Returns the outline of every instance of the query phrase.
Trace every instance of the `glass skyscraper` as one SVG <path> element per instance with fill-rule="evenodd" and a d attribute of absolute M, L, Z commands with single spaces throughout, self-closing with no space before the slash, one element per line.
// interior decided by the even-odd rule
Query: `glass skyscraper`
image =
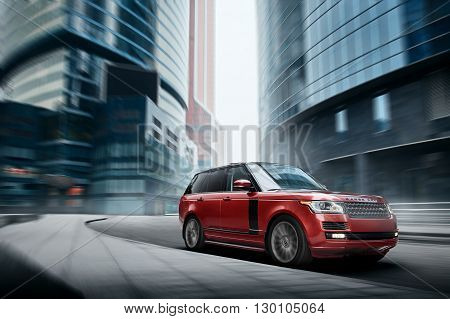
<path fill-rule="evenodd" d="M 116 152 L 128 150 L 128 146 L 138 148 L 136 141 L 110 142 L 103 137 L 98 139 L 99 124 L 112 125 L 107 121 L 102 123 L 101 119 L 116 108 L 123 110 L 126 99 L 132 104 L 130 108 L 141 106 L 142 118 L 136 118 L 132 125 L 145 127 L 142 139 L 143 143 L 148 142 L 148 136 L 158 134 L 157 142 L 178 157 L 184 158 L 188 154 L 195 154 L 195 147 L 186 139 L 185 128 L 188 93 L 188 59 L 189 1 L 143 0 L 100 0 L 8 1 L 0 3 L 0 14 L 3 24 L 0 34 L 2 46 L 0 53 L 0 77 L 5 100 L 44 108 L 54 113 L 45 117 L 45 137 L 40 144 L 42 150 L 40 160 L 45 174 L 68 179 L 63 186 L 53 183 L 57 193 L 64 194 L 72 187 L 81 187 L 87 199 L 91 195 L 104 198 L 125 196 L 130 204 L 135 198 L 144 201 L 149 196 L 172 186 L 173 202 L 183 186 L 176 182 L 175 175 L 157 178 L 137 174 L 131 162 L 136 163 L 136 158 L 128 158 L 132 151 L 126 151 L 128 160 L 121 159 L 119 154 L 102 160 L 111 162 L 101 166 L 95 157 L 100 147 L 118 147 Z M 108 212 L 125 212 L 134 205 L 117 206 Z M 127 180 L 132 180 L 143 187 L 127 187 Z M 102 190 L 102 185 L 116 185 L 114 191 Z M 154 208 L 145 206 L 141 213 L 154 213 Z M 167 202 L 158 203 L 159 211 L 164 212 Z M 128 167 L 128 173 L 119 169 Z M 155 128 L 153 117 L 159 124 Z"/>
<path fill-rule="evenodd" d="M 356 191 L 377 191 L 396 198 L 405 197 L 399 185 L 412 185 L 407 181 L 414 180 L 416 189 L 405 191 L 418 197 L 441 196 L 432 192 L 431 187 L 438 180 L 424 168 L 428 165 L 442 171 L 441 180 L 450 179 L 450 171 L 441 165 L 450 157 L 441 144 L 435 145 L 435 138 L 447 137 L 450 115 L 448 62 L 450 43 L 450 4 L 443 0 L 383 0 L 269 1 L 258 1 L 260 99 L 259 104 L 263 160 L 279 160 L 303 166 L 320 177 L 332 187 Z M 414 159 L 402 167 L 403 174 L 394 183 L 391 170 L 398 171 L 400 162 L 410 157 Z M 428 142 L 428 150 L 422 148 L 420 153 L 416 148 Z M 431 184 L 417 190 L 421 181 Z M 384 156 L 389 157 L 382 165 L 378 158 Z M 403 145 L 417 145 L 403 149 Z M 381 150 L 391 149 L 389 154 Z"/>
<path fill-rule="evenodd" d="M 187 91 L 188 23 L 188 1 L 124 1 L 54 0 L 56 1 L 7 1 L 2 6 L 5 26 L 2 31 L 3 48 L 1 65 L 7 81 L 12 86 L 11 97 L 17 100 L 36 103 L 49 108 L 57 106 L 59 101 L 68 106 L 77 106 L 80 100 L 98 98 L 100 93 L 94 89 L 100 81 L 98 70 L 104 67 L 102 63 L 109 61 L 135 64 L 145 69 L 157 71 L 161 80 L 160 101 L 175 115 L 181 118 L 182 109 L 186 108 Z M 27 89 L 24 83 L 31 87 L 40 87 L 40 96 L 35 96 L 30 92 L 25 95 L 21 92 Z M 83 95 L 79 94 L 82 86 L 94 87 Z M 36 69 L 45 69 L 47 74 L 36 73 Z M 45 93 L 53 99 L 42 97 Z"/>

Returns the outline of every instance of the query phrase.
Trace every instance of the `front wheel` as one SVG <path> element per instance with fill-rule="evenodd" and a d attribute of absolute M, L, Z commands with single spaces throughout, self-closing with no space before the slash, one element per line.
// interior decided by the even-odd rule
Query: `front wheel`
<path fill-rule="evenodd" d="M 200 223 L 198 219 L 192 216 L 188 218 L 185 222 L 183 229 L 183 238 L 185 242 L 186 247 L 190 250 L 200 250 L 204 245 L 204 237 L 203 230 Z"/>
<path fill-rule="evenodd" d="M 280 264 L 292 266 L 305 265 L 309 264 L 312 260 L 312 258 L 305 234 L 296 220 L 290 216 L 281 216 L 274 221 L 270 228 L 266 244 L 267 249 L 273 260 Z"/>

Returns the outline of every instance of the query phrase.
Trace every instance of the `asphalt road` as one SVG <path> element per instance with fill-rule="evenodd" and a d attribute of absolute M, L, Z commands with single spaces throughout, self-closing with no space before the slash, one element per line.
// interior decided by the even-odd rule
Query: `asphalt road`
<path fill-rule="evenodd" d="M 318 273 L 331 274 L 350 278 L 367 280 L 428 290 L 438 290 L 450 296 L 450 245 L 443 244 L 427 243 L 422 240 L 418 242 L 407 241 L 400 238 L 398 246 L 389 253 L 382 261 L 372 266 L 364 266 L 346 261 L 328 260 L 317 262 L 310 266 L 306 270 Z M 137 216 L 135 217 L 111 217 L 106 220 L 90 223 L 89 227 L 106 234 L 119 237 L 181 250 L 185 249 L 178 220 L 175 216 L 167 216 L 153 217 Z M 270 257 L 263 253 L 254 252 L 222 247 L 210 246 L 205 249 L 204 254 L 214 255 L 265 264 L 274 265 Z"/>
<path fill-rule="evenodd" d="M 0 297 L 17 298 L 442 298 L 449 295 L 450 246 L 400 243 L 387 259 L 370 268 L 335 262 L 314 264 L 309 269 L 293 269 L 271 265 L 270 259 L 263 254 L 224 248 L 210 247 L 202 253 L 195 253 L 185 250 L 182 241 L 177 217 L 108 217 L 104 220 L 86 223 L 100 217 L 81 215 L 48 215 L 43 217 L 17 218 L 8 218 L 0 226 Z"/>

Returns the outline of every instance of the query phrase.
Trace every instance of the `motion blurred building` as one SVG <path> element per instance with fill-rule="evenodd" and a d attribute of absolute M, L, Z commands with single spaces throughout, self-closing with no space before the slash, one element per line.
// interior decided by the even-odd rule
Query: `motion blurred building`
<path fill-rule="evenodd" d="M 0 207 L 26 206 L 30 207 L 34 205 L 37 199 L 41 198 L 44 193 L 44 187 L 43 183 L 39 177 L 39 173 L 42 168 L 38 160 L 40 156 L 38 144 L 45 139 L 44 133 L 45 131 L 45 119 L 53 113 L 48 110 L 30 105 L 11 102 L 1 103 L 0 130 Z"/>
<path fill-rule="evenodd" d="M 393 200 L 447 200 L 450 189 L 450 90 L 449 58 L 450 3 L 444 0 L 340 1 L 266 1 L 258 1 L 260 92 L 259 106 L 262 143 L 261 159 L 286 162 L 302 166 L 315 175 L 331 189 L 382 194 Z"/>
<path fill-rule="evenodd" d="M 2 46 L 0 60 L 0 76 L 4 97 L 0 112 L 4 115 L 4 106 L 13 103 L 24 104 L 47 110 L 50 114 L 45 119 L 43 138 L 39 143 L 39 174 L 47 185 L 46 196 L 57 198 L 72 194 L 84 194 L 85 201 L 81 206 L 94 212 L 125 213 L 135 210 L 135 213 L 150 214 L 172 211 L 184 184 L 183 175 L 174 161 L 188 158 L 194 165 L 195 145 L 189 142 L 185 131 L 186 111 L 188 106 L 189 2 L 156 0 L 134 1 L 91 1 L 87 0 L 23 1 L 7 1 L 0 2 L 0 14 L 3 25 L 0 32 Z M 161 152 L 170 154 L 171 160 L 153 155 Z M 138 152 L 143 156 L 136 160 Z"/>
<path fill-rule="evenodd" d="M 218 149 L 212 149 L 215 140 L 217 142 L 218 131 L 220 126 L 216 123 L 215 112 L 215 0 L 190 0 L 189 69 L 189 94 L 188 102 L 189 106 L 186 119 L 188 135 L 197 146 L 198 158 L 197 164 L 199 169 L 206 169 L 216 165 L 218 160 Z"/>

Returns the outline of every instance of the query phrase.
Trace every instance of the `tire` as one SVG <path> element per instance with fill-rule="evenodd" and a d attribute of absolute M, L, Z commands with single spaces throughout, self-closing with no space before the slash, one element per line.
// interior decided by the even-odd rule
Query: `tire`
<path fill-rule="evenodd" d="M 312 262 L 311 252 L 309 248 L 305 234 L 297 221 L 292 216 L 279 216 L 271 225 L 268 234 L 266 242 L 267 250 L 274 261 L 280 265 L 291 266 L 304 266 Z"/>
<path fill-rule="evenodd" d="M 204 246 L 205 242 L 203 230 L 199 220 L 196 217 L 192 216 L 185 220 L 183 227 L 183 238 L 187 249 L 193 251 L 197 251 L 201 250 Z"/>

